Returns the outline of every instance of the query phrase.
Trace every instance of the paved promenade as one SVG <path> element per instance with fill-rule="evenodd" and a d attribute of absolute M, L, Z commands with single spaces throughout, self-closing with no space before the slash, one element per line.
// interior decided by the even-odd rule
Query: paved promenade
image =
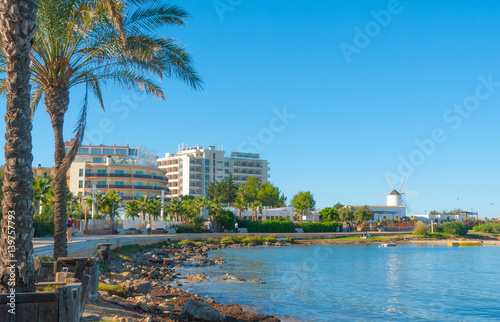
<path fill-rule="evenodd" d="M 138 244 L 145 245 L 163 241 L 167 238 L 174 240 L 182 240 L 186 239 L 193 240 L 197 240 L 210 238 L 218 238 L 229 235 L 236 235 L 233 233 L 203 233 L 199 234 L 155 234 L 149 235 L 145 234 L 129 235 L 101 235 L 79 236 L 73 237 L 72 242 L 68 244 L 68 254 L 75 257 L 82 256 L 90 256 L 97 255 L 97 245 L 101 243 L 111 243 L 113 248 L 131 244 Z M 299 239 L 324 239 L 360 235 L 360 232 L 342 232 L 340 233 L 281 233 L 273 234 L 279 237 L 290 236 Z M 34 250 L 35 257 L 42 255 L 52 256 L 53 250 L 53 237 L 45 237 L 41 238 L 33 238 Z M 237 236 L 242 237 L 261 236 L 265 237 L 271 235 L 270 233 L 238 233 Z M 370 232 L 371 236 L 380 235 L 394 235 L 407 232 Z"/>

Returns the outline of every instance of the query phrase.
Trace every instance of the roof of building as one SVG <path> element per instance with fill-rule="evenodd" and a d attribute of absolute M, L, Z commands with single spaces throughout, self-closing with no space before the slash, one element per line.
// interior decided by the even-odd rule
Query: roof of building
<path fill-rule="evenodd" d="M 393 189 L 393 191 L 388 195 L 399 195 L 401 194 L 397 191 L 395 190 L 397 189 Z"/>

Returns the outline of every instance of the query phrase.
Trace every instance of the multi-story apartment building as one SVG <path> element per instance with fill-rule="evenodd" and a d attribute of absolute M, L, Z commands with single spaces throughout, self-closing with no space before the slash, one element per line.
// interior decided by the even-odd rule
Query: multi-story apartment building
<path fill-rule="evenodd" d="M 166 153 L 164 158 L 158 158 L 157 163 L 159 168 L 167 171 L 168 185 L 170 192 L 169 198 L 174 198 L 183 195 L 191 195 L 197 197 L 205 196 L 208 185 L 212 182 L 219 182 L 227 178 L 231 173 L 235 184 L 243 185 L 249 178 L 255 177 L 262 183 L 267 181 L 269 177 L 269 165 L 268 161 L 260 159 L 260 154 L 231 152 L 230 156 L 226 158 L 224 148 L 216 149 L 215 144 L 207 148 L 203 148 L 198 145 L 193 147 L 188 147 L 183 143 L 179 148 L 178 153 Z"/>
<path fill-rule="evenodd" d="M 78 153 L 69 170 L 69 190 L 74 194 L 82 193 L 86 195 L 90 195 L 94 187 L 98 190 L 104 193 L 110 190 L 119 190 L 123 200 L 127 201 L 135 199 L 144 195 L 156 198 L 160 197 L 163 190 L 167 196 L 168 194 L 166 171 L 156 166 L 156 155 L 150 153 L 147 149 L 143 148 L 132 149 L 128 146 L 98 146 L 86 145 L 79 148 Z M 65 142 L 66 152 L 70 149 L 71 143 Z"/>
<path fill-rule="evenodd" d="M 33 175 L 35 178 L 39 178 L 42 177 L 46 179 L 47 179 L 53 176 L 55 172 L 55 168 L 53 167 L 43 167 L 39 164 L 37 167 L 33 167 L 32 169 Z"/>

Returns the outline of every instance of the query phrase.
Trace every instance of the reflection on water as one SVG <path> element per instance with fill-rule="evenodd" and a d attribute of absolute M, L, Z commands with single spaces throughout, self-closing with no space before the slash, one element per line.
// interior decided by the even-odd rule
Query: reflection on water
<path fill-rule="evenodd" d="M 445 320 L 450 321 L 497 320 L 500 315 L 499 300 L 500 280 L 498 276 L 500 265 L 500 247 L 464 247 L 400 245 L 390 248 L 380 248 L 376 245 L 318 245 L 314 246 L 233 248 L 210 252 L 210 256 L 224 258 L 227 263 L 221 268 L 188 268 L 185 272 L 208 272 L 209 282 L 182 282 L 188 290 L 203 295 L 208 295 L 224 303 L 241 303 L 254 307 L 253 311 L 284 317 L 288 321 L 374 320 Z M 248 280 L 259 280 L 266 283 L 220 281 L 220 276 L 226 273 Z"/>

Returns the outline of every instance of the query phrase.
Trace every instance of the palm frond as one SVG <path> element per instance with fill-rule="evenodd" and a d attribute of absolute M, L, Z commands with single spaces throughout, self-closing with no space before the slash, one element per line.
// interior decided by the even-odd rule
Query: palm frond
<path fill-rule="evenodd" d="M 43 89 L 43 87 L 39 86 L 37 86 L 33 89 L 32 90 L 30 104 L 31 114 L 31 118 L 33 121 L 34 114 L 38 106 L 42 96 L 44 92 Z"/>
<path fill-rule="evenodd" d="M 151 31 L 166 26 L 175 25 L 184 26 L 189 17 L 187 12 L 176 5 L 161 4 L 159 5 L 153 5 L 135 10 L 125 21 L 126 29 L 134 33 L 136 33 L 141 30 Z"/>

